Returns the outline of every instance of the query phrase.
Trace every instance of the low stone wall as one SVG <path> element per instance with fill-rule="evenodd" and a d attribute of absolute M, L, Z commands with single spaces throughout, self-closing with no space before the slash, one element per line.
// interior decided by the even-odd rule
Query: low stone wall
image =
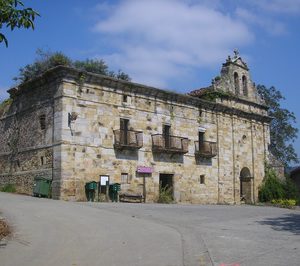
<path fill-rule="evenodd" d="M 52 171 L 53 170 L 49 169 L 47 170 L 30 172 L 22 173 L 23 172 L 17 173 L 15 173 L 11 175 L 9 174 L 0 175 L 0 187 L 2 187 L 8 184 L 11 184 L 15 186 L 17 194 L 18 193 L 26 194 L 28 195 L 32 195 L 33 191 L 34 178 L 39 177 L 43 177 L 49 179 L 53 178 L 52 177 Z"/>

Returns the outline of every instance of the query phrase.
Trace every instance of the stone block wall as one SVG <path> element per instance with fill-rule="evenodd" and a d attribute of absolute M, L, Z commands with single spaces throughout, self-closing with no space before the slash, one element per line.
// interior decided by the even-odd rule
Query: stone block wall
<path fill-rule="evenodd" d="M 7 184 L 14 184 L 18 192 L 28 194 L 32 194 L 33 188 L 33 182 L 35 177 L 42 177 L 52 180 L 53 151 L 52 153 L 53 122 L 54 118 L 53 113 L 53 95 L 56 88 L 55 84 L 51 82 L 43 85 L 34 85 L 29 88 L 24 89 L 23 93 L 15 95 L 11 105 L 2 114 L 0 118 L 0 186 Z"/>
<path fill-rule="evenodd" d="M 136 171 L 138 166 L 147 166 L 153 168 L 153 173 L 146 178 L 147 201 L 156 201 L 159 194 L 159 174 L 173 174 L 174 197 L 177 202 L 208 203 L 239 203 L 240 195 L 240 172 L 243 167 L 249 168 L 252 175 L 257 182 L 251 185 L 256 187 L 251 196 L 253 201 L 256 197 L 258 186 L 263 178 L 266 136 L 263 132 L 263 125 L 259 122 L 206 109 L 200 105 L 196 106 L 183 104 L 178 102 L 131 93 L 116 89 L 93 84 L 84 84 L 79 91 L 78 86 L 75 82 L 65 82 L 63 87 L 64 94 L 61 113 L 62 125 L 61 168 L 61 198 L 66 199 L 85 200 L 84 186 L 87 181 L 99 181 L 99 175 L 108 175 L 111 182 L 121 183 L 121 173 L 127 173 L 129 177 L 128 183 L 121 185 L 122 191 L 141 192 L 143 187 L 143 179 Z M 177 154 L 156 153 L 152 151 L 152 134 L 162 133 L 164 123 L 171 126 L 171 135 L 189 138 L 189 152 L 183 155 Z M 135 151 L 118 150 L 114 148 L 114 130 L 120 129 L 120 118 L 129 119 L 129 129 L 143 132 L 143 147 Z M 210 159 L 199 158 L 195 156 L 195 143 L 198 139 L 199 128 L 206 128 L 205 140 L 218 143 L 218 155 Z M 78 115 L 75 121 L 68 125 L 68 113 L 74 113 Z M 200 175 L 205 175 L 205 184 L 200 184 Z M 127 101 L 123 102 L 123 95 L 127 95 Z"/>
<path fill-rule="evenodd" d="M 155 202 L 159 195 L 160 174 L 172 174 L 173 196 L 176 202 L 205 203 L 214 204 L 218 203 L 231 204 L 240 202 L 241 172 L 245 168 L 249 169 L 248 184 L 245 191 L 250 202 L 257 200 L 258 190 L 264 175 L 264 162 L 268 155 L 269 129 L 266 119 L 266 110 L 258 105 L 235 101 L 232 99 L 217 103 L 210 103 L 184 95 L 176 94 L 136 84 L 124 83 L 113 79 L 90 74 L 85 75 L 86 79 L 84 83 L 78 83 L 78 76 L 82 74 L 77 70 L 60 67 L 53 71 L 54 79 L 46 73 L 47 79 L 41 78 L 23 87 L 17 94 L 12 105 L 0 118 L 0 186 L 7 183 L 14 183 L 20 192 L 31 194 L 34 177 L 39 176 L 52 179 L 52 195 L 54 199 L 75 200 L 86 200 L 84 185 L 89 181 L 98 181 L 101 175 L 109 176 L 110 183 L 121 183 L 122 192 L 143 193 L 143 175 L 137 172 L 138 166 L 152 167 L 153 173 L 146 176 L 146 202 Z M 185 154 L 175 153 L 154 152 L 152 148 L 152 134 L 163 134 L 163 125 L 170 125 L 171 135 L 188 138 L 188 150 Z M 143 146 L 135 150 L 117 149 L 113 130 L 120 130 L 120 118 L 129 120 L 129 130 L 141 131 L 143 135 Z M 195 157 L 195 143 L 199 137 L 199 131 L 205 131 L 204 136 L 205 141 L 217 142 L 217 155 L 211 158 Z M 40 116 L 44 116 L 45 128 L 41 129 Z M 127 174 L 127 180 L 120 179 L 122 175 Z M 60 78 L 54 77 L 60 73 Z"/>

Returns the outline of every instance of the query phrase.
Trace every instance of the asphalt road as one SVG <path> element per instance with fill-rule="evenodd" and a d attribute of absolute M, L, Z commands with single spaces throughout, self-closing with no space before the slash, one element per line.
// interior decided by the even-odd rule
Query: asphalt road
<path fill-rule="evenodd" d="M 242 206 L 223 206 L 137 204 L 113 203 L 75 203 L 42 199 L 4 193 L 0 193 L 0 210 L 2 214 L 13 226 L 13 234 L 12 239 L 4 243 L 0 243 L 0 266 L 68 265 L 72 266 L 83 265 L 101 265 L 106 266 L 115 265 L 136 266 L 144 265 L 155 266 L 182 265 L 186 266 L 201 265 L 300 265 L 300 211 L 266 207 Z"/>

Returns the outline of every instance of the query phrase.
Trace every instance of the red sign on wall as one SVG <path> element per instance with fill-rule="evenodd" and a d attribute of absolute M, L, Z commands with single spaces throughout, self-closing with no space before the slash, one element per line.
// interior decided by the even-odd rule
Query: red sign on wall
<path fill-rule="evenodd" d="M 137 168 L 137 172 L 140 173 L 145 173 L 149 174 L 153 172 L 153 168 L 152 167 L 138 166 Z"/>

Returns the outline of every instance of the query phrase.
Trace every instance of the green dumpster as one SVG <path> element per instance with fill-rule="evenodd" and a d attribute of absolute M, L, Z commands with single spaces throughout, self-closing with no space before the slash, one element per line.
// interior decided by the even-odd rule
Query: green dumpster
<path fill-rule="evenodd" d="M 33 192 L 33 196 L 42 197 L 48 197 L 48 199 L 50 195 L 51 181 L 51 180 L 43 178 L 44 177 L 38 177 L 34 179 Z"/>
<path fill-rule="evenodd" d="M 121 189 L 121 185 L 118 183 L 112 183 L 114 184 L 110 184 L 109 189 L 109 194 L 110 198 L 112 201 L 113 202 L 117 202 L 118 200 L 118 191 L 122 190 Z"/>
<path fill-rule="evenodd" d="M 92 182 L 87 182 L 85 185 L 85 191 L 87 199 L 87 201 L 94 201 L 95 197 L 95 193 L 97 188 L 97 182 L 95 181 L 90 181 Z"/>

